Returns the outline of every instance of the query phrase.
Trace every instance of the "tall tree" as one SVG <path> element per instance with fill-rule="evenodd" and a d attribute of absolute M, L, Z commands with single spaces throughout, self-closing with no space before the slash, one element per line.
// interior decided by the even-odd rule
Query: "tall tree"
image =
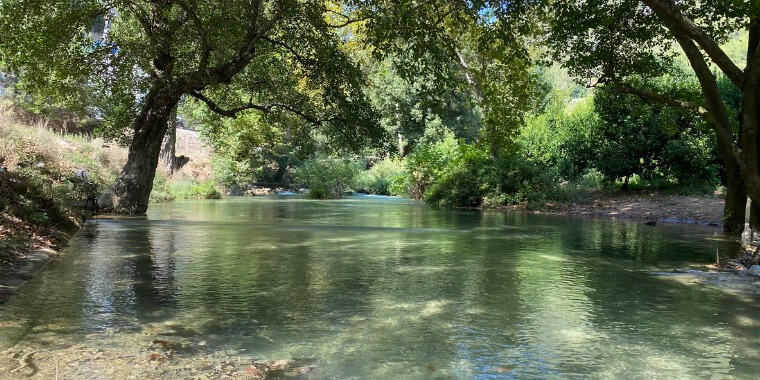
<path fill-rule="evenodd" d="M 400 63 L 398 73 L 405 78 L 419 77 L 423 71 L 434 86 L 451 87 L 453 81 L 466 82 L 477 102 L 484 119 L 484 128 L 480 131 L 479 142 L 490 148 L 492 157 L 511 142 L 524 121 L 524 114 L 533 103 L 532 98 L 536 82 L 531 69 L 532 61 L 529 48 L 535 31 L 536 20 L 528 10 L 533 8 L 533 0 L 518 2 L 481 0 L 469 1 L 386 1 L 369 2 L 357 1 L 359 17 L 368 19 L 363 31 L 371 45 L 376 46 L 379 54 L 391 54 Z"/>
<path fill-rule="evenodd" d="M 355 21 L 347 18 L 335 25 L 327 21 L 331 12 L 323 0 L 234 0 L 219 2 L 196 0 L 109 1 L 91 0 L 2 0 L 0 4 L 0 62 L 4 69 L 21 74 L 27 82 L 45 88 L 64 88 L 67 83 L 81 83 L 83 77 L 96 93 L 95 100 L 103 100 L 103 120 L 117 130 L 128 129 L 131 135 L 128 160 L 112 188 L 116 211 L 140 215 L 146 211 L 169 115 L 183 97 L 195 97 L 217 114 L 233 117 L 242 112 L 258 112 L 271 119 L 295 114 L 307 123 L 318 125 L 324 134 L 344 146 L 361 146 L 380 133 L 373 112 L 363 93 L 361 71 L 340 49 L 341 41 L 334 30 Z M 97 18 L 105 16 L 108 20 L 107 37 L 98 41 L 88 32 Z"/>
<path fill-rule="evenodd" d="M 727 173 L 727 187 L 724 230 L 732 234 L 739 234 L 744 228 L 746 195 L 760 203 L 760 167 L 758 163 L 758 151 L 760 120 L 760 42 L 760 0 L 695 1 L 691 0 L 592 0 L 581 2 L 570 0 L 547 1 L 551 15 L 549 43 L 556 59 L 561 61 L 573 74 L 594 84 L 611 86 L 621 92 L 632 94 L 653 102 L 688 110 L 705 120 L 713 129 L 717 138 L 717 146 Z M 668 94 L 660 93 L 647 86 L 645 78 L 666 75 L 671 66 L 676 46 L 683 50 L 701 87 L 701 96 L 693 97 L 688 94 Z M 740 133 L 734 134 L 734 122 L 729 116 L 728 107 L 721 95 L 715 71 L 727 77 L 743 94 Z M 738 62 L 732 61 L 721 47 L 721 43 L 736 33 L 748 29 L 750 36 L 747 48 L 746 68 L 741 69 Z"/>

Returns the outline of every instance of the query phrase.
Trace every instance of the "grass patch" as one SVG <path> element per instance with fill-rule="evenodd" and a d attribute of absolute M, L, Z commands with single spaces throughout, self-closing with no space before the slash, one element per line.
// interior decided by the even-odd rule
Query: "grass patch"
<path fill-rule="evenodd" d="M 221 199 L 221 193 L 214 181 L 210 180 L 200 181 L 200 182 L 192 180 L 180 180 L 169 183 L 169 194 L 175 199 Z"/>

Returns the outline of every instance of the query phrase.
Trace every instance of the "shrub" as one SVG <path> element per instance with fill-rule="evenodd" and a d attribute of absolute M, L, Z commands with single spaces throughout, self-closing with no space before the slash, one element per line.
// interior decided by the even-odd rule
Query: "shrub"
<path fill-rule="evenodd" d="M 221 193 L 214 182 L 215 181 L 209 180 L 198 182 L 191 180 L 181 180 L 169 183 L 169 194 L 175 199 L 217 199 L 221 198 Z"/>
<path fill-rule="evenodd" d="M 496 207 L 502 205 L 523 203 L 540 205 L 548 201 L 578 202 L 585 199 L 589 188 L 596 185 L 599 180 L 599 173 L 591 172 L 579 182 L 558 181 L 554 170 L 543 164 L 526 158 L 522 152 L 506 152 L 495 159 L 490 158 L 487 149 L 478 146 L 461 144 L 454 159 L 448 161 L 442 169 L 439 177 L 434 178 L 424 196 L 425 200 L 431 205 L 461 207 Z"/>
<path fill-rule="evenodd" d="M 171 201 L 177 199 L 217 199 L 221 198 L 221 193 L 216 184 L 213 180 L 198 181 L 191 179 L 170 179 L 162 170 L 156 172 L 153 184 L 153 189 L 150 196 L 150 202 L 155 203 L 159 203 Z"/>
<path fill-rule="evenodd" d="M 486 151 L 469 145 L 463 145 L 459 147 L 459 152 L 454 159 L 449 161 L 443 170 L 443 174 L 433 182 L 429 189 L 425 194 L 425 199 L 428 203 L 439 206 L 475 207 L 480 205 L 486 192 L 494 177 L 495 168 Z"/>
<path fill-rule="evenodd" d="M 337 198 L 341 197 L 356 186 L 358 182 L 358 177 L 361 171 L 358 165 L 353 161 L 327 157 L 317 157 L 305 161 L 295 169 L 294 175 L 294 179 L 297 185 L 310 189 L 309 196 L 314 199 L 333 198 Z"/>
<path fill-rule="evenodd" d="M 157 170 L 154 178 L 153 185 L 149 200 L 152 203 L 159 203 L 168 202 L 174 200 L 174 196 L 170 193 L 168 178 L 166 174 L 162 170 Z"/>
<path fill-rule="evenodd" d="M 406 158 L 406 170 L 404 176 L 394 180 L 393 188 L 397 191 L 401 188 L 405 188 L 404 193 L 417 199 L 423 198 L 429 186 L 436 180 L 442 176 L 449 162 L 456 159 L 459 152 L 459 142 L 455 139 L 453 134 L 449 133 L 439 141 L 431 143 L 423 142 Z"/>
<path fill-rule="evenodd" d="M 359 177 L 358 184 L 358 188 L 362 191 L 372 194 L 391 195 L 395 195 L 394 191 L 399 192 L 398 183 L 399 179 L 403 180 L 403 174 L 405 169 L 403 161 L 386 158 L 374 164 L 370 169 L 363 171 Z"/>

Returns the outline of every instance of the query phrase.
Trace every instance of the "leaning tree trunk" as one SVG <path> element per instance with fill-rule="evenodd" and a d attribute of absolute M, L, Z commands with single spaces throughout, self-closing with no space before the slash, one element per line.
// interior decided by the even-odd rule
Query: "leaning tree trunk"
<path fill-rule="evenodd" d="M 120 213 L 141 215 L 147 211 L 149 199 L 158 163 L 162 140 L 166 132 L 168 119 L 173 109 L 177 104 L 181 96 L 180 92 L 166 85 L 155 85 L 147 95 L 143 106 L 134 124 L 134 134 L 129 150 L 127 162 L 115 182 L 112 188 L 114 211 Z"/>

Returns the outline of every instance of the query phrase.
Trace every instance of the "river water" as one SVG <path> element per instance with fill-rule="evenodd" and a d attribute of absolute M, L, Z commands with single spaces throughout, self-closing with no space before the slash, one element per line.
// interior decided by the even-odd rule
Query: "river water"
<path fill-rule="evenodd" d="M 66 252 L 22 288 L 0 312 L 0 377 L 22 376 L 72 378 L 209 378 L 274 375 L 304 378 L 408 379 L 449 378 L 750 378 L 760 375 L 760 298 L 718 286 L 679 281 L 658 272 L 714 261 L 717 253 L 736 248 L 721 239 L 716 228 L 682 225 L 647 226 L 640 223 L 598 219 L 436 209 L 409 200 L 379 197 L 354 197 L 332 201 L 314 201 L 292 196 L 178 202 L 152 206 L 146 219 L 95 219 L 78 232 Z"/>

